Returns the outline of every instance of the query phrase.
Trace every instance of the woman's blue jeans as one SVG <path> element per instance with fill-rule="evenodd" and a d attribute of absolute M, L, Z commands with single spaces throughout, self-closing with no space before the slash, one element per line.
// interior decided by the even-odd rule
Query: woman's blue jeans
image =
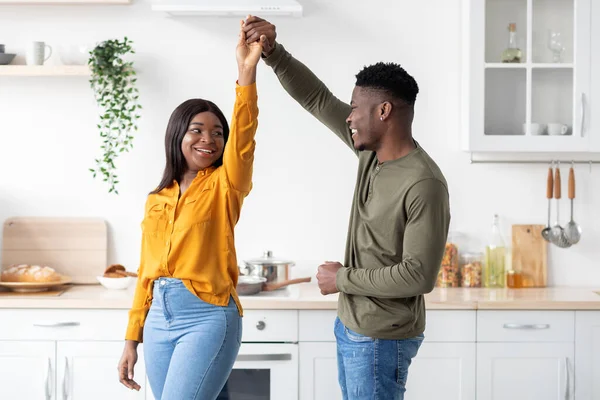
<path fill-rule="evenodd" d="M 215 400 L 227 381 L 241 345 L 242 329 L 242 320 L 232 298 L 226 307 L 212 305 L 203 301 L 189 291 L 179 279 L 161 277 L 154 282 L 152 305 L 145 321 L 143 347 L 146 371 L 155 400 Z"/>

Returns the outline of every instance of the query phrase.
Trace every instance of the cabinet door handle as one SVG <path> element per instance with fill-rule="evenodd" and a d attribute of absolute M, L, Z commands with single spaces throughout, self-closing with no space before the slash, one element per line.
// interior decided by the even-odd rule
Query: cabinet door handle
<path fill-rule="evenodd" d="M 565 400 L 569 400 L 570 388 L 570 381 L 569 362 L 569 358 L 565 356 L 565 397 L 564 395 Z"/>
<path fill-rule="evenodd" d="M 292 353 L 283 353 L 281 354 L 239 354 L 236 359 L 236 361 L 243 362 L 278 361 L 288 361 L 292 360 Z"/>
<path fill-rule="evenodd" d="M 48 361 L 46 378 L 45 389 L 46 398 L 47 400 L 51 400 L 53 396 L 52 395 L 52 364 L 51 359 L 52 358 L 48 357 Z"/>
<path fill-rule="evenodd" d="M 65 357 L 65 365 L 63 381 L 63 400 L 68 400 L 69 395 L 70 377 L 69 365 L 68 361 L 68 357 Z"/>
<path fill-rule="evenodd" d="M 580 129 L 580 133 L 583 138 L 584 135 L 585 113 L 586 108 L 585 93 L 581 93 L 581 108 Z"/>
<path fill-rule="evenodd" d="M 530 330 L 549 329 L 551 325 L 547 324 L 522 324 L 510 323 L 506 323 L 502 326 L 506 329 L 515 329 Z"/>
<path fill-rule="evenodd" d="M 79 322 L 73 321 L 68 321 L 64 322 L 41 322 L 33 323 L 34 326 L 39 327 L 68 327 L 79 326 L 80 324 Z"/>

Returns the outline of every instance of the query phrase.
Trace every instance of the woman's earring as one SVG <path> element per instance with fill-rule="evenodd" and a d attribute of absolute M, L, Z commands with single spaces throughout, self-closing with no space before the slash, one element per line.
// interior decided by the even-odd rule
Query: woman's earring
<path fill-rule="evenodd" d="M 383 121 L 383 117 L 380 117 L 380 121 Z"/>

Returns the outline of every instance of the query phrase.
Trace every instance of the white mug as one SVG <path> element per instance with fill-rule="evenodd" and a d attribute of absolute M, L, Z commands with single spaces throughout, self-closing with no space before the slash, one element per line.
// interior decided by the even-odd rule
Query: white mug
<path fill-rule="evenodd" d="M 43 42 L 32 42 L 29 46 L 26 53 L 26 61 L 27 65 L 43 65 L 45 61 L 49 59 L 52 54 L 52 50 L 51 46 L 47 45 Z M 48 48 L 48 52 L 46 57 L 46 48 Z"/>
<path fill-rule="evenodd" d="M 563 135 L 567 134 L 568 130 L 568 126 L 560 123 L 549 123 L 548 126 L 548 134 L 551 135 Z"/>
<path fill-rule="evenodd" d="M 531 123 L 529 124 L 530 128 L 530 134 L 533 135 L 543 135 L 545 130 L 545 125 L 543 124 L 535 123 Z M 522 127 L 524 136 L 525 135 L 527 135 L 527 125 L 525 122 Z"/>

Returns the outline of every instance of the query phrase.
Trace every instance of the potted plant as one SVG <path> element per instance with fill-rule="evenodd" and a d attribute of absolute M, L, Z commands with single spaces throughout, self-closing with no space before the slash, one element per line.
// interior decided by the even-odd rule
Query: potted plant
<path fill-rule="evenodd" d="M 137 121 L 140 117 L 139 111 L 142 107 L 138 104 L 139 92 L 136 86 L 136 73 L 133 67 L 133 61 L 124 61 L 124 56 L 135 53 L 131 46 L 132 42 L 125 36 L 123 40 L 107 40 L 97 45 L 90 53 L 88 64 L 91 70 L 90 84 L 94 92 L 95 98 L 100 110 L 100 122 L 97 126 L 102 140 L 101 150 L 102 154 L 100 158 L 95 159 L 96 167 L 90 169 L 94 178 L 99 174 L 109 186 L 109 193 L 113 192 L 118 195 L 117 187 L 118 181 L 116 171 L 115 160 L 123 152 L 127 152 L 133 148 L 133 133 L 138 130 Z"/>

